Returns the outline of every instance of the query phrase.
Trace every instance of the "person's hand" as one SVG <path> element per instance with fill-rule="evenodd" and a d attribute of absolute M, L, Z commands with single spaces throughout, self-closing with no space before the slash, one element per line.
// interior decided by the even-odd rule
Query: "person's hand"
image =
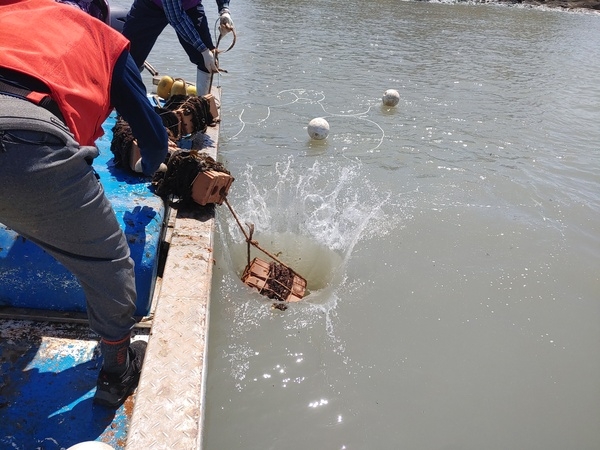
<path fill-rule="evenodd" d="M 219 70 L 213 53 L 210 49 L 206 49 L 201 53 L 203 57 L 205 67 L 209 73 L 217 73 Z"/>
<path fill-rule="evenodd" d="M 221 36 L 225 36 L 228 33 L 233 30 L 234 26 L 229 10 L 227 8 L 223 8 L 220 12 L 220 22 L 219 29 Z"/>

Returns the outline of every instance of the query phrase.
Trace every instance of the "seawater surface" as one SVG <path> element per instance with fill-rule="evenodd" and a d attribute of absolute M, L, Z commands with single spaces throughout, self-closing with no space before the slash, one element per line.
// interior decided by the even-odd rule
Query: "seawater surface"
<path fill-rule="evenodd" d="M 341 1 L 248 0 L 230 5 L 238 36 L 234 49 L 219 58 L 227 72 L 215 80 L 223 87 L 220 158 L 236 178 L 228 198 L 242 222 L 255 224 L 255 239 L 308 279 L 310 295 L 285 311 L 271 309 L 272 301 L 246 287 L 239 278 L 248 259 L 243 234 L 226 206 L 217 207 L 214 278 L 210 312 L 207 385 L 203 445 L 208 450 L 261 449 L 528 449 L 552 450 L 600 448 L 600 278 L 600 23 L 599 14 L 499 6 L 383 0 L 374 2 Z M 165 30 L 148 60 L 161 72 L 194 79 L 195 73 L 170 29 Z M 325 141 L 311 141 L 305 127 L 313 117 L 326 117 L 331 132 Z M 402 99 L 396 108 L 382 107 L 381 96 L 386 89 L 397 89 Z M 217 8 L 206 3 L 214 22 Z"/>

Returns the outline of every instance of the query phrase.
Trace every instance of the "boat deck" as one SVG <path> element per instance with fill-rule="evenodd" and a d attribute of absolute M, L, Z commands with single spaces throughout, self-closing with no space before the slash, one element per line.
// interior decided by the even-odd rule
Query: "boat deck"
<path fill-rule="evenodd" d="M 92 401 L 101 360 L 98 348 L 98 336 L 89 330 L 84 312 L 73 311 L 52 311 L 0 305 L 0 447 L 18 450 L 41 449 L 65 449 L 77 443 L 87 441 L 102 441 L 117 449 L 197 449 L 201 446 L 205 383 L 205 364 L 209 304 L 213 259 L 214 209 L 212 205 L 185 209 L 166 206 L 160 245 L 162 256 L 151 290 L 152 297 L 148 314 L 140 318 L 132 339 L 147 339 L 148 347 L 139 386 L 136 392 L 117 411 L 94 405 Z M 192 148 L 201 149 L 216 159 L 219 129 L 218 123 L 192 144 Z M 220 89 L 213 87 L 213 95 L 220 101 Z"/>

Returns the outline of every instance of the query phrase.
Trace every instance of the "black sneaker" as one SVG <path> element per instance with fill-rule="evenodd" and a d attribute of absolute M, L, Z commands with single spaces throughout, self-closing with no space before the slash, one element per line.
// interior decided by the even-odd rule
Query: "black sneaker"
<path fill-rule="evenodd" d="M 119 375 L 107 372 L 101 369 L 97 382 L 97 387 L 94 399 L 94 403 L 104 406 L 113 408 L 117 408 L 122 405 L 127 397 L 135 391 L 139 381 L 142 365 L 147 345 L 145 341 L 138 340 L 132 343 L 128 349 L 129 355 L 129 367 L 123 374 Z"/>

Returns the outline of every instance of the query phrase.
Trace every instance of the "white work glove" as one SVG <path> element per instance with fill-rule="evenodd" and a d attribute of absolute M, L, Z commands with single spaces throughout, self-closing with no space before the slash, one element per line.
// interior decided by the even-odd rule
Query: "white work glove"
<path fill-rule="evenodd" d="M 233 30 L 234 26 L 229 10 L 227 8 L 223 8 L 220 12 L 220 22 L 219 29 L 221 36 L 224 36 L 232 30 Z"/>
<path fill-rule="evenodd" d="M 140 157 L 135 164 L 134 169 L 135 172 L 138 173 L 143 173 L 142 164 L 142 160 Z"/>
<path fill-rule="evenodd" d="M 216 61 L 213 53 L 210 49 L 206 49 L 201 53 L 203 57 L 205 67 L 209 73 L 218 73 L 218 69 Z"/>
<path fill-rule="evenodd" d="M 139 158 L 135 164 L 134 169 L 135 173 L 143 173 L 142 164 L 142 158 Z M 163 163 L 162 162 L 156 172 L 166 172 L 167 168 L 167 166 Z"/>

